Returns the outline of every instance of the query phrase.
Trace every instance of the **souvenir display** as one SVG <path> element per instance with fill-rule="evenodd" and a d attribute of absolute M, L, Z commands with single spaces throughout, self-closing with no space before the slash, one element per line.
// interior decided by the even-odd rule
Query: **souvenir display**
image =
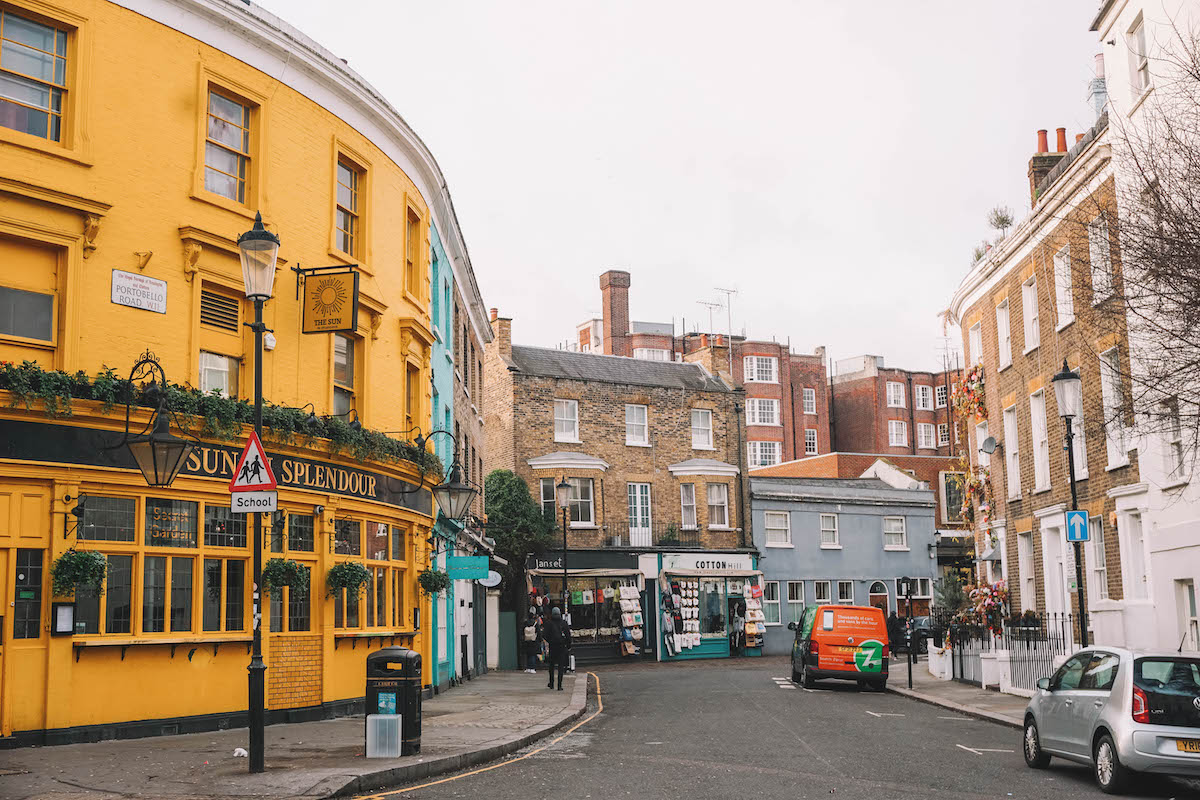
<path fill-rule="evenodd" d="M 621 645 L 620 653 L 624 656 L 636 655 L 640 646 L 635 643 L 641 641 L 644 636 L 642 626 L 644 622 L 640 602 L 640 595 L 636 586 L 621 586 L 614 594 L 620 598 L 619 603 L 622 629 L 620 633 Z"/>

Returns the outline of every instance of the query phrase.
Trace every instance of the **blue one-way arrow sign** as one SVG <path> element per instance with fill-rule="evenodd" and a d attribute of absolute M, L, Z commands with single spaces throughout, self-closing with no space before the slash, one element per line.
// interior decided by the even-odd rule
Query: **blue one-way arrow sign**
<path fill-rule="evenodd" d="M 1089 537 L 1088 516 L 1086 511 L 1068 511 L 1066 516 L 1067 538 L 1068 542 L 1085 542 L 1089 541 Z"/>

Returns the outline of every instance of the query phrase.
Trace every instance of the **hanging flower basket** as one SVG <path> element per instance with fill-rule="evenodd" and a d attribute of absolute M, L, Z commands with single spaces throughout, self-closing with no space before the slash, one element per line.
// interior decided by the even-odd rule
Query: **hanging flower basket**
<path fill-rule="evenodd" d="M 418 574 L 418 582 L 423 592 L 427 595 L 433 595 L 444 591 L 449 588 L 451 581 L 448 573 L 436 570 L 427 569 Z"/>
<path fill-rule="evenodd" d="M 102 594 L 106 574 L 107 562 L 105 555 L 94 551 L 80 551 L 72 549 L 59 556 L 53 563 L 51 570 L 51 584 L 52 594 L 57 597 L 73 597 L 77 586 L 92 588 Z"/>
<path fill-rule="evenodd" d="M 264 564 L 262 571 L 262 585 L 265 593 L 272 594 L 286 586 L 305 593 L 309 585 L 309 571 L 297 561 L 280 558 L 272 558 Z"/>
<path fill-rule="evenodd" d="M 984 378 L 984 369 L 982 364 L 977 364 L 970 368 L 961 381 L 955 382 L 951 394 L 951 402 L 956 412 L 964 418 L 973 417 L 979 421 L 986 419 L 987 414 L 984 396 L 985 383 Z"/>
<path fill-rule="evenodd" d="M 371 574 L 361 563 L 350 561 L 338 563 L 328 570 L 326 577 L 327 596 L 333 596 L 345 589 L 348 595 L 357 596 L 362 592 L 363 588 L 371 579 Z"/>

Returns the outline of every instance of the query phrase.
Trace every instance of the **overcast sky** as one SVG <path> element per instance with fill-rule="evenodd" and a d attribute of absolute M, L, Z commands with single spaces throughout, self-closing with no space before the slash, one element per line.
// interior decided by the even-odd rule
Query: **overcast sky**
<path fill-rule="evenodd" d="M 632 272 L 631 317 L 708 328 L 707 302 L 723 298 L 713 287 L 734 288 L 733 327 L 754 337 L 789 341 L 798 353 L 824 344 L 833 359 L 871 352 L 908 369 L 941 366 L 941 312 L 969 265 L 971 250 L 990 231 L 984 217 L 995 204 L 1009 205 L 1019 221 L 1029 210 L 1027 167 L 1039 129 L 1067 126 L 1069 141 L 1095 121 L 1086 99 L 1099 42 L 1087 29 L 1099 0 L 871 2 L 654 0 L 472 2 L 468 0 L 257 0 L 347 61 L 385 95 L 433 150 L 449 183 L 485 303 L 512 317 L 516 342 L 552 346 L 571 338 L 576 324 L 600 311 L 598 275 L 611 267 Z M 718 332 L 726 328 L 723 308 L 714 317 Z"/>

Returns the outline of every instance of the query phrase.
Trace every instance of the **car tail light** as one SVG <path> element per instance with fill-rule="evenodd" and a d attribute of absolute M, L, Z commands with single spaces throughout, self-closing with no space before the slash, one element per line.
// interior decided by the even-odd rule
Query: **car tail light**
<path fill-rule="evenodd" d="M 889 646 L 885 643 L 882 648 L 882 658 L 885 660 L 889 659 Z"/>
<path fill-rule="evenodd" d="M 1148 700 L 1146 694 L 1138 686 L 1133 686 L 1132 709 L 1132 717 L 1134 721 L 1141 723 L 1149 723 Z"/>
<path fill-rule="evenodd" d="M 810 649 L 810 654 L 814 659 L 818 656 L 819 652 L 819 642 L 815 641 L 815 640 L 811 642 Z"/>

